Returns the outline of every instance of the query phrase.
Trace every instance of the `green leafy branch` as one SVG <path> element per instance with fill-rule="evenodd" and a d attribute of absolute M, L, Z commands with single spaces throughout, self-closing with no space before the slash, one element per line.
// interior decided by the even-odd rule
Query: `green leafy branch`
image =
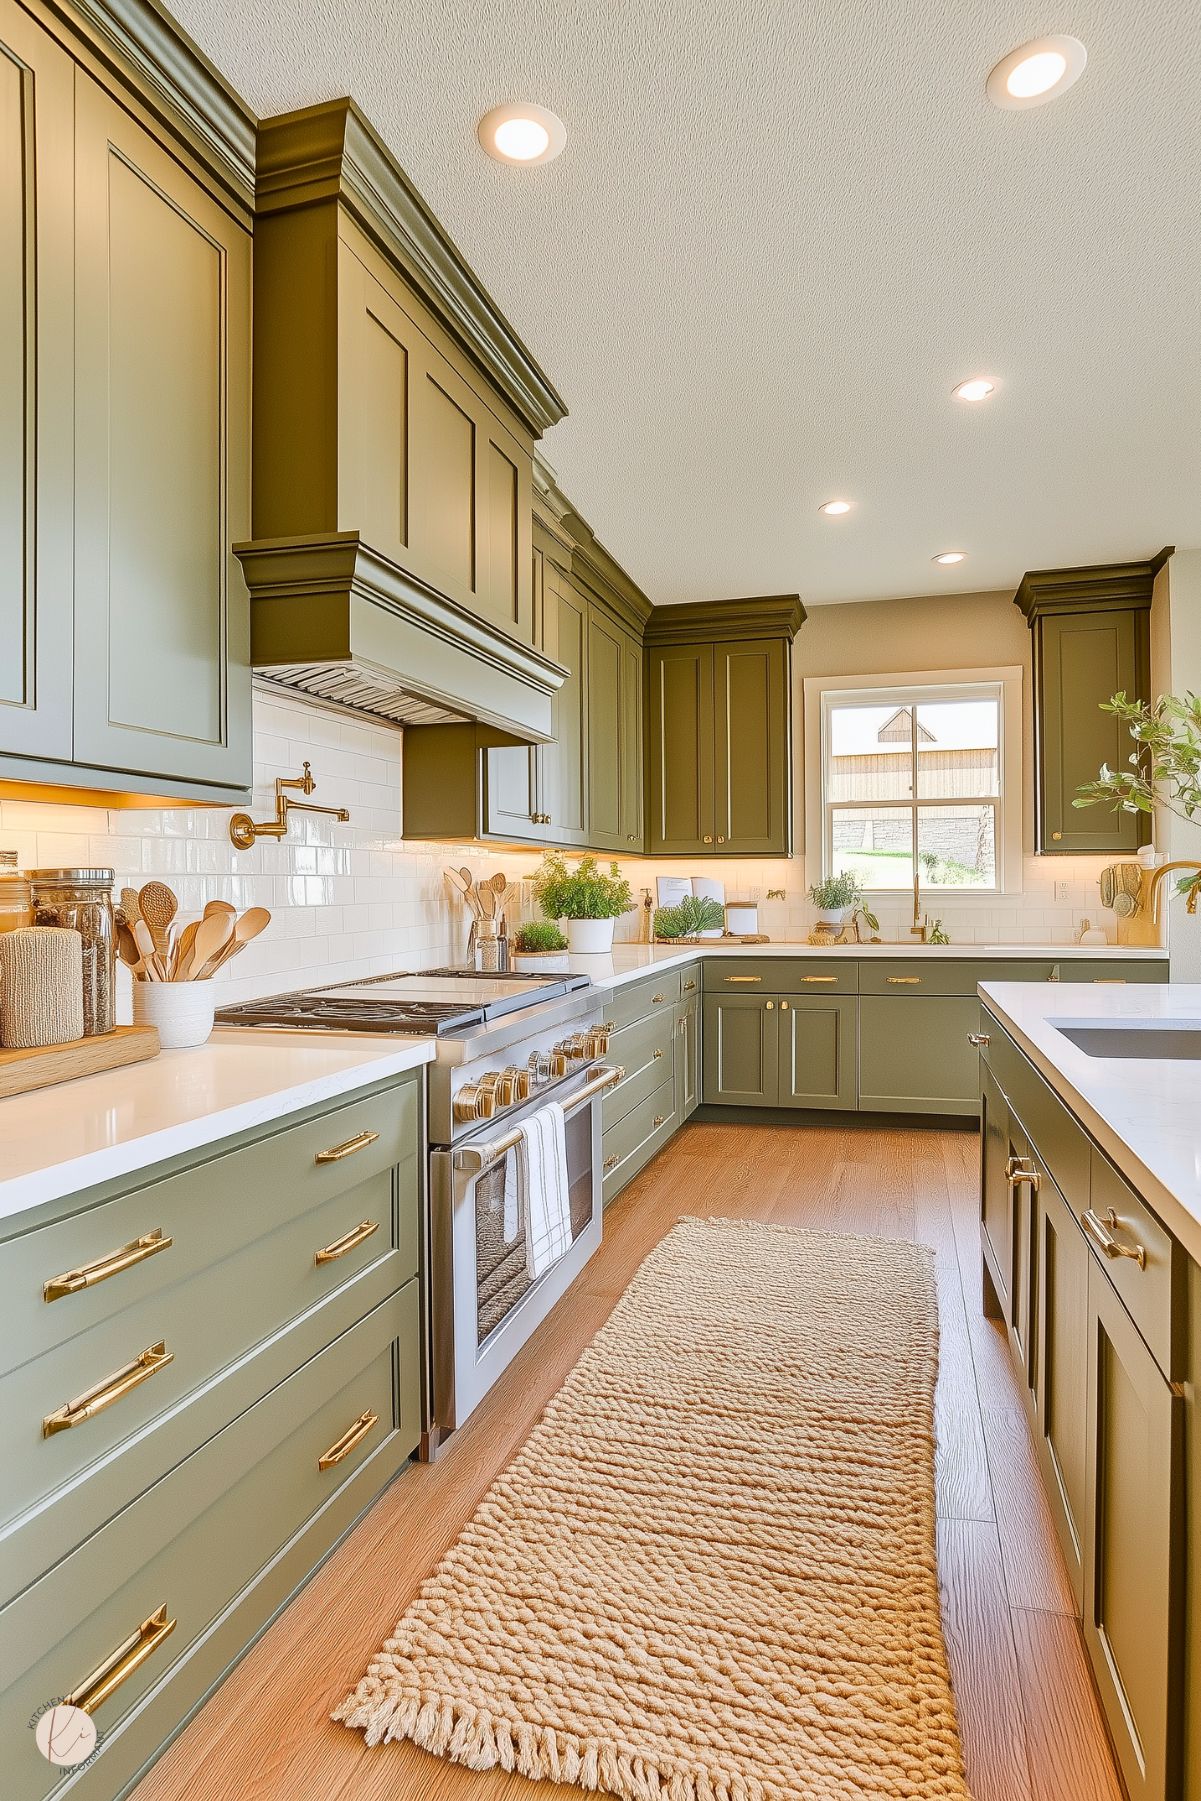
<path fill-rule="evenodd" d="M 1115 810 L 1150 816 L 1160 807 L 1189 824 L 1201 823 L 1201 698 L 1190 692 L 1182 698 L 1172 695 L 1160 696 L 1153 705 L 1128 698 L 1121 690 L 1100 708 L 1124 723 L 1134 744 L 1126 769 L 1114 770 L 1103 764 L 1097 780 L 1080 786 L 1072 806 L 1082 808 L 1100 804 Z M 1185 892 L 1196 878 L 1185 876 L 1177 882 L 1178 891 Z"/>

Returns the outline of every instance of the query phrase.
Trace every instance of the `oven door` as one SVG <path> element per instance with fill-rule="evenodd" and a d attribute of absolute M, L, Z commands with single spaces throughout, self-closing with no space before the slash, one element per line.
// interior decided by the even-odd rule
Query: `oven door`
<path fill-rule="evenodd" d="M 489 1122 L 450 1148 L 436 1148 L 431 1156 L 431 1333 L 433 1360 L 433 1419 L 426 1439 L 432 1455 L 442 1435 L 462 1425 L 599 1246 L 602 1214 L 600 1096 L 620 1075 L 616 1070 L 593 1066 L 505 1115 L 504 1123 Z M 564 1106 L 572 1241 L 569 1250 L 536 1280 L 527 1274 L 524 1228 L 511 1203 L 506 1209 L 506 1177 L 511 1160 L 513 1128 L 551 1099 Z"/>

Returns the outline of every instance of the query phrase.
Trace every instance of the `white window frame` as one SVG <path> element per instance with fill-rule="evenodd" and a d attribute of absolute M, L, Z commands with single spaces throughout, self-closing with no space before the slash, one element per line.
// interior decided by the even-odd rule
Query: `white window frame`
<path fill-rule="evenodd" d="M 847 677 L 809 677 L 804 680 L 805 732 L 805 815 L 806 875 L 811 884 L 831 875 L 831 804 L 826 798 L 830 707 L 858 700 L 867 705 L 920 705 L 928 702 L 985 697 L 978 691 L 992 689 L 999 699 L 999 792 L 996 798 L 996 882 L 993 887 L 937 888 L 938 896 L 959 903 L 994 904 L 998 897 L 1022 892 L 1022 668 L 1009 666 L 995 668 L 915 672 Z M 909 885 L 892 889 L 872 889 L 871 894 L 883 900 L 911 893 Z M 921 795 L 895 804 L 906 809 L 923 803 Z M 971 797 L 956 797 L 945 804 L 970 804 Z M 944 804 L 933 798 L 924 804 Z"/>

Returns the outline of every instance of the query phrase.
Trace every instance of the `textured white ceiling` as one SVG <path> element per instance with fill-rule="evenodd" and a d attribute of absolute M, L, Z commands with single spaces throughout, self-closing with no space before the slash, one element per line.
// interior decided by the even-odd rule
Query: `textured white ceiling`
<path fill-rule="evenodd" d="M 1168 542 L 1201 546 L 1201 9 L 1196 0 L 1063 0 L 1062 10 L 1016 0 L 647 0 L 427 0 L 412 8 L 374 0 L 173 0 L 180 20 L 262 115 L 350 92 L 363 107 L 566 398 L 571 413 L 542 446 L 563 485 L 605 543 L 657 602 L 799 589 L 807 603 L 1008 586 L 1030 567 L 1142 557 Z M 1045 108 L 1002 113 L 983 96 L 988 69 L 1013 46 L 1050 30 L 1079 35 L 1090 57 L 1079 85 Z M 523 97 L 553 108 L 568 124 L 568 147 L 555 163 L 522 172 L 482 155 L 474 124 L 492 104 Z M 976 408 L 950 402 L 951 386 L 977 372 L 998 378 L 998 395 Z M 858 503 L 841 523 L 818 517 L 817 504 L 836 495 Z M 929 559 L 947 547 L 967 550 L 970 561 L 944 574 Z"/>

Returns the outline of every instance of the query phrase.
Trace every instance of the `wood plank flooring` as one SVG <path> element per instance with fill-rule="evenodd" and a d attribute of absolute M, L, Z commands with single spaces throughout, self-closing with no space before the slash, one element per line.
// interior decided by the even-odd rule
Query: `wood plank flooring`
<path fill-rule="evenodd" d="M 982 1316 L 977 1217 L 977 1137 L 969 1132 L 851 1121 L 780 1126 L 694 1123 L 685 1128 L 607 1212 L 603 1247 L 439 1463 L 405 1471 L 138 1788 L 135 1801 L 413 1801 L 546 1801 L 549 1786 L 502 1773 L 472 1774 L 403 1744 L 367 1750 L 361 1737 L 327 1718 L 523 1438 L 645 1256 L 682 1214 L 747 1217 L 821 1229 L 918 1239 L 936 1248 L 941 1316 L 937 1485 L 944 1618 L 974 1801 L 1121 1801 L 1122 1792 L 1090 1681 L 1064 1567 L 1039 1485 L 1018 1387 L 1000 1328 Z"/>

